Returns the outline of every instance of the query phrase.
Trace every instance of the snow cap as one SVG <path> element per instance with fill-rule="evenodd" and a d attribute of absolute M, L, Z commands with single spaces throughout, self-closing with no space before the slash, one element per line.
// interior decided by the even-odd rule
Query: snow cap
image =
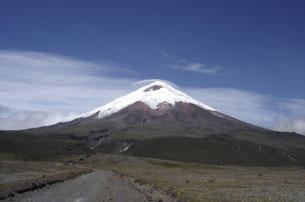
<path fill-rule="evenodd" d="M 176 102 L 192 103 L 206 110 L 214 111 L 216 110 L 190 97 L 184 93 L 174 88 L 165 82 L 159 81 L 155 81 L 150 84 L 140 88 L 130 93 L 125 96 L 120 97 L 113 101 L 105 105 L 84 114 L 80 117 L 84 118 L 88 117 L 98 112 L 98 118 L 102 118 L 110 115 L 114 113 L 118 112 L 128 106 L 140 101 L 146 104 L 153 109 L 158 109 L 158 104 L 162 103 L 166 103 L 170 104 L 174 106 Z"/>

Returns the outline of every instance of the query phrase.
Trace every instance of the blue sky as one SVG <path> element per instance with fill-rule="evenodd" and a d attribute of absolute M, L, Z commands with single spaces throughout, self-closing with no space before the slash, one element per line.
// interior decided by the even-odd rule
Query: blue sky
<path fill-rule="evenodd" d="M 199 100 L 219 110 L 249 122 L 273 129 L 295 131 L 305 134 L 305 2 L 296 0 L 287 1 L 275 0 L 188 1 L 35 1 L 0 0 L 0 118 L 2 122 L 0 129 L 16 128 L 13 122 L 28 120 L 29 125 L 23 127 L 29 127 L 52 123 L 85 111 L 103 104 L 134 89 L 132 82 L 149 79 L 162 79 L 175 83 L 183 90 Z"/>

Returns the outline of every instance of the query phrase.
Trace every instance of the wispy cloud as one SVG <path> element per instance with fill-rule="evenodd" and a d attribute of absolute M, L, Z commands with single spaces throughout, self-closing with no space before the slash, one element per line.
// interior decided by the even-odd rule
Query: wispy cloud
<path fill-rule="evenodd" d="M 160 81 L 168 84 L 172 86 L 177 89 L 181 89 L 181 87 L 180 87 L 174 83 L 171 82 L 167 80 L 155 79 L 148 79 L 146 80 L 142 80 L 131 83 L 131 85 L 139 87 L 146 85 L 147 85 L 156 81 Z"/>
<path fill-rule="evenodd" d="M 280 131 L 292 131 L 300 133 L 305 135 L 305 100 L 303 99 L 289 99 L 291 100 L 282 101 L 278 103 L 277 102 L 277 107 L 280 109 L 278 115 L 277 113 L 274 117 L 274 122 L 271 127 L 272 129 Z"/>
<path fill-rule="evenodd" d="M 276 116 L 274 122 L 271 126 L 271 129 L 279 131 L 284 131 L 288 132 L 293 131 L 305 135 L 305 117 L 303 118 L 294 118 L 290 119 L 285 116 L 281 114 L 281 115 Z"/>
<path fill-rule="evenodd" d="M 12 110 L 8 107 L 0 105 L 0 117 L 3 116 L 4 116 L 8 115 L 11 111 Z"/>
<path fill-rule="evenodd" d="M 204 73 L 205 74 L 215 74 L 220 72 L 224 68 L 221 66 L 211 65 L 203 64 L 205 63 L 193 62 L 188 62 L 187 60 L 179 58 L 179 59 L 176 58 L 172 56 L 170 56 L 168 52 L 162 49 L 156 48 L 154 47 L 153 49 L 160 55 L 163 57 L 168 59 L 172 61 L 173 64 L 169 64 L 168 66 L 174 69 L 178 69 L 187 71 Z"/>
<path fill-rule="evenodd" d="M 268 96 L 252 92 L 237 89 L 227 88 L 189 88 L 184 90 L 185 92 L 202 102 L 212 107 L 221 112 L 245 121 L 262 126 L 268 127 L 272 124 L 273 120 L 273 116 L 274 112 L 270 105 L 272 98 Z"/>
<path fill-rule="evenodd" d="M 1 118 L 0 129 L 19 129 L 27 126 L 32 127 L 42 124 L 51 124 L 61 120 L 65 120 L 73 115 L 81 114 L 106 103 L 109 101 L 125 94 L 132 90 L 129 84 L 135 81 L 134 79 L 127 79 L 117 78 L 110 76 L 113 72 L 122 70 L 122 68 L 114 65 L 105 64 L 101 62 L 84 61 L 62 56 L 36 52 L 14 51 L 0 51 L 0 105 L 2 105 L 0 114 Z M 20 124 L 22 120 L 27 120 L 28 125 Z M 8 113 L 8 109 L 11 109 L 13 113 Z M 128 68 L 125 72 L 129 72 Z"/>
<path fill-rule="evenodd" d="M 283 113 L 287 113 L 293 116 L 304 116 L 305 114 L 305 100 L 301 99 L 292 99 L 288 100 L 280 102 L 277 104 L 279 108 L 281 108 L 283 111 Z"/>
<path fill-rule="evenodd" d="M 292 131 L 305 135 L 305 100 L 301 99 L 291 99 L 283 101 L 283 100 L 270 96 L 253 92 L 229 88 L 187 88 L 189 89 L 184 89 L 186 93 L 196 98 L 200 101 L 214 108 L 223 113 L 227 114 L 244 121 L 257 125 L 279 131 Z"/>
<path fill-rule="evenodd" d="M 184 62 L 184 64 L 173 64 L 168 66 L 175 69 L 187 70 L 186 71 L 198 72 L 208 74 L 214 74 L 222 70 L 223 68 L 220 66 L 209 66 L 205 64 L 199 63 L 192 63 Z"/>
<path fill-rule="evenodd" d="M 165 50 L 161 49 L 156 49 L 157 52 L 162 56 L 166 58 L 167 58 L 171 57 L 169 55 Z"/>

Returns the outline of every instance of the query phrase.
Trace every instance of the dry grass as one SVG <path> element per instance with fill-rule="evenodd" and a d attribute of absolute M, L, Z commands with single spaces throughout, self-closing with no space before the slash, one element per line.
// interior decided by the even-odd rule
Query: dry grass
<path fill-rule="evenodd" d="M 252 170 L 248 169 L 228 168 L 218 169 L 196 168 L 197 169 L 189 168 L 154 168 L 146 169 L 120 168 L 119 167 L 118 172 L 126 174 L 139 179 L 139 182 L 153 184 L 158 187 L 167 190 L 173 191 L 174 194 L 184 201 L 203 201 L 207 200 L 220 201 L 226 200 L 231 201 L 266 201 L 270 200 L 279 201 L 300 201 L 305 200 L 305 171 L 297 169 L 293 170 L 277 170 L 256 168 Z M 258 173 L 264 173 L 260 178 Z"/>
<path fill-rule="evenodd" d="M 169 161 L 139 158 L 140 166 L 136 163 L 127 165 L 121 164 L 116 155 L 113 160 L 114 163 L 109 163 L 109 157 L 106 163 L 101 160 L 101 166 L 105 168 L 114 170 L 115 172 L 135 178 L 137 183 L 144 184 L 150 184 L 176 197 L 181 201 L 305 201 L 305 169 L 299 168 L 274 168 L 252 167 L 215 166 L 197 164 L 192 164 Z M 124 162 L 128 161 L 128 158 L 122 157 Z M 142 164 L 144 160 L 147 164 Z M 135 161 L 133 158 L 131 161 Z"/>

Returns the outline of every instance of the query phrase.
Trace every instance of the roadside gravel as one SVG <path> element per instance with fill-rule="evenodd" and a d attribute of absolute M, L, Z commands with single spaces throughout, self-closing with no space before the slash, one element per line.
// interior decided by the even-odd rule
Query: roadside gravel
<path fill-rule="evenodd" d="M 55 184 L 35 191 L 28 192 L 6 200 L 6 201 L 37 202 L 95 202 L 99 201 L 104 202 L 112 201 L 117 202 L 147 202 L 145 201 L 170 202 L 175 200 L 147 185 L 141 185 L 134 183 L 134 179 L 119 176 L 110 171 L 103 170 L 99 170 L 95 170 L 91 173 L 60 183 Z"/>

